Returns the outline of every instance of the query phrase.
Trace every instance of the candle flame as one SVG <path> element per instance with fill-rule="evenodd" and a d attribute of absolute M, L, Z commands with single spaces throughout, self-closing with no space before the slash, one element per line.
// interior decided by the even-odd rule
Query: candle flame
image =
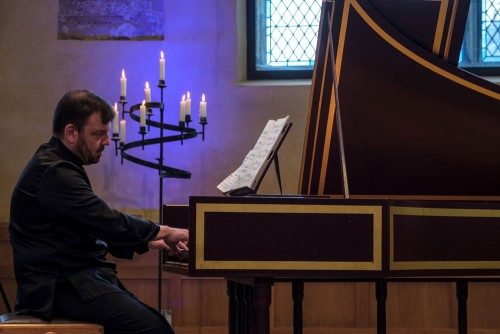
<path fill-rule="evenodd" d="M 146 81 L 145 86 L 146 89 L 149 89 L 150 88 L 149 85 L 148 81 Z"/>
<path fill-rule="evenodd" d="M 182 97 L 182 101 L 185 101 L 186 96 L 185 93 Z"/>
<path fill-rule="evenodd" d="M 188 90 L 187 95 L 187 99 L 190 99 L 190 93 Z"/>
<path fill-rule="evenodd" d="M 115 102 L 114 106 L 114 110 L 116 113 L 117 109 L 117 102 Z"/>
<path fill-rule="evenodd" d="M 146 101 L 144 100 L 143 99 L 142 106 L 145 106 Z"/>
<path fill-rule="evenodd" d="M 162 50 L 161 53 L 161 59 L 164 59 L 164 54 Z"/>
<path fill-rule="evenodd" d="M 123 68 L 122 71 L 122 78 L 125 78 L 125 72 Z"/>
<path fill-rule="evenodd" d="M 202 101 L 205 102 L 205 95 L 203 92 L 202 97 Z"/>

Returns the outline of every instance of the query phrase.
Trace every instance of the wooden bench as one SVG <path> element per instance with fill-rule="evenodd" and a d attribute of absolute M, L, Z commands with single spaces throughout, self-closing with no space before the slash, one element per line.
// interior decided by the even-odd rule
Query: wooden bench
<path fill-rule="evenodd" d="M 0 316 L 0 334 L 103 334 L 104 330 L 101 325 L 65 319 L 55 319 L 50 322 L 31 316 L 17 315 L 13 313 L 7 313 Z"/>

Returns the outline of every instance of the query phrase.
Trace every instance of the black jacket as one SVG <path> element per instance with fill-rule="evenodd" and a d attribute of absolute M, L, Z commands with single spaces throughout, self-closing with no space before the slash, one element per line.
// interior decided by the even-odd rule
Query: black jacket
<path fill-rule="evenodd" d="M 67 279 L 77 288 L 83 300 L 93 298 L 103 294 L 117 291 L 117 286 L 111 283 L 115 264 L 106 260 L 107 253 L 120 258 L 132 258 L 135 253 L 145 253 L 148 249 L 148 242 L 156 236 L 160 227 L 152 222 L 124 214 L 112 209 L 93 192 L 88 178 L 80 160 L 57 139 L 53 137 L 50 141 L 39 148 L 20 176 L 12 195 L 9 230 L 13 249 L 15 275 L 18 288 L 15 308 L 18 313 L 38 316 L 45 319 L 51 319 L 52 302 L 55 285 L 58 279 Z"/>

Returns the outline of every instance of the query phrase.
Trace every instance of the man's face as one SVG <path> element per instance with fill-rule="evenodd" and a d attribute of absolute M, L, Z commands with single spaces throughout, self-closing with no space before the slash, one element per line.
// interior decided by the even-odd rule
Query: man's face
<path fill-rule="evenodd" d="M 78 136 L 76 149 L 84 165 L 88 165 L 98 163 L 106 146 L 110 144 L 109 130 L 110 126 L 109 124 L 102 124 L 101 116 L 99 112 L 94 112 L 89 118 L 79 133 Z"/>

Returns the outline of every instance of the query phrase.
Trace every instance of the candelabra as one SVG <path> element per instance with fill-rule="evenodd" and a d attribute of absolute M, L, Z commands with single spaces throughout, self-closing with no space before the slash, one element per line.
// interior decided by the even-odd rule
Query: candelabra
<path fill-rule="evenodd" d="M 126 160 L 136 164 L 157 170 L 159 175 L 159 222 L 163 224 L 163 178 L 191 178 L 191 173 L 187 171 L 164 165 L 164 143 L 179 141 L 182 145 L 184 141 L 201 135 L 203 142 L 205 138 L 205 128 L 207 124 L 206 114 L 200 114 L 200 118 L 201 132 L 195 129 L 190 127 L 191 118 L 191 114 L 184 114 L 184 118 L 180 118 L 178 125 L 165 123 L 164 91 L 166 87 L 164 80 L 160 80 L 158 86 L 160 90 L 160 101 L 132 105 L 127 112 L 126 107 L 127 102 L 125 96 L 120 96 L 121 116 L 115 105 L 115 115 L 116 121 L 121 118 L 120 125 L 120 129 L 121 133 L 118 133 L 116 123 L 113 124 L 113 132 L 112 139 L 115 144 L 115 155 L 121 157 L 121 164 Z M 138 133 L 141 135 L 141 139 L 129 142 L 125 142 L 125 117 L 128 113 L 130 119 L 140 124 Z M 140 147 L 143 151 L 146 146 L 155 145 L 158 149 L 159 156 L 156 162 L 146 160 L 131 154 L 129 150 Z M 158 276 L 158 308 L 161 312 L 161 290 L 163 255 L 161 250 L 159 255 Z M 147 135 L 151 129 L 151 127 L 159 129 L 159 137 L 153 138 L 147 138 Z M 167 130 L 176 134 L 166 136 L 164 132 Z M 154 113 L 157 109 L 160 115 Z M 138 110 L 141 115 L 136 115 Z"/>

